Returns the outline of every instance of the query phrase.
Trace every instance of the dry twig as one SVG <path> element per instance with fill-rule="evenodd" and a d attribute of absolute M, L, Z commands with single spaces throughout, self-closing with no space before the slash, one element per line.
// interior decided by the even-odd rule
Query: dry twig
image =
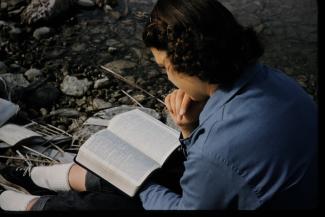
<path fill-rule="evenodd" d="M 104 66 L 100 66 L 101 68 L 107 72 L 111 73 L 112 75 L 122 81 L 123 81 L 128 84 L 135 88 L 140 90 L 141 91 L 145 93 L 151 97 L 155 99 L 164 105 L 166 104 L 160 99 L 150 93 L 139 86 L 128 80 L 122 76 L 110 69 Z"/>
<path fill-rule="evenodd" d="M 134 102 L 141 107 L 145 107 L 143 106 L 142 105 L 142 104 L 135 99 L 126 92 L 124 90 L 120 90 Z"/>
<path fill-rule="evenodd" d="M 42 157 L 53 161 L 57 163 L 60 163 L 58 161 L 54 159 L 39 152 L 35 150 L 25 146 L 21 146 L 24 148 Z"/>

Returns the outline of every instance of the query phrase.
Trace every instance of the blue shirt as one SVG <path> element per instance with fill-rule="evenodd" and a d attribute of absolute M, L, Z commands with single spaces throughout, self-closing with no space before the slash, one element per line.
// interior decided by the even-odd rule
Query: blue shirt
<path fill-rule="evenodd" d="M 230 208 L 248 210 L 266 207 L 275 208 L 309 208 L 316 205 L 317 183 L 317 166 L 318 122 L 316 105 L 311 98 L 295 81 L 279 71 L 260 64 L 257 64 L 248 68 L 238 81 L 229 90 L 221 89 L 216 91 L 209 99 L 199 117 L 199 125 L 189 138 L 181 141 L 186 147 L 188 157 L 184 163 L 185 171 L 180 181 L 183 193 L 179 195 L 160 185 L 152 183 L 145 187 L 139 195 L 145 209 L 153 210 L 178 209 L 226 209 Z"/>

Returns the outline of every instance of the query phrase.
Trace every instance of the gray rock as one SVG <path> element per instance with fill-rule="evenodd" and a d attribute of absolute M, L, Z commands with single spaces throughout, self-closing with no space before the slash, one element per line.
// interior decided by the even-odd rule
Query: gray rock
<path fill-rule="evenodd" d="M 86 104 L 87 102 L 87 101 L 86 97 L 82 97 L 81 99 L 76 99 L 76 103 L 79 107 Z"/>
<path fill-rule="evenodd" d="M 47 37 L 50 35 L 51 29 L 48 27 L 41 27 L 37 29 L 36 29 L 33 34 L 33 37 L 38 40 L 42 38 L 46 38 Z"/>
<path fill-rule="evenodd" d="M 116 91 L 112 93 L 111 96 L 112 98 L 116 98 L 121 96 L 121 92 L 120 91 Z"/>
<path fill-rule="evenodd" d="M 120 43 L 120 42 L 114 39 L 110 39 L 106 41 L 106 45 L 109 46 L 114 46 Z"/>
<path fill-rule="evenodd" d="M 5 10 L 7 9 L 8 5 L 6 2 L 1 2 L 0 5 L 0 11 Z"/>
<path fill-rule="evenodd" d="M 43 74 L 41 70 L 33 68 L 30 69 L 25 72 L 25 76 L 27 77 L 28 81 L 32 81 L 36 80 L 41 77 L 42 77 Z"/>
<path fill-rule="evenodd" d="M 94 110 L 93 106 L 89 105 L 85 106 L 84 107 L 85 111 L 88 112 L 93 112 L 95 109 Z"/>
<path fill-rule="evenodd" d="M 0 61 L 0 74 L 4 74 L 7 73 L 8 68 L 7 67 L 4 63 Z"/>
<path fill-rule="evenodd" d="M 255 25 L 254 29 L 258 34 L 262 33 L 265 28 L 266 27 L 262 24 L 260 24 L 256 26 Z"/>
<path fill-rule="evenodd" d="M 11 27 L 11 31 L 10 29 L 9 33 L 11 37 L 15 37 L 21 34 L 22 32 L 23 31 L 19 28 L 15 27 Z"/>
<path fill-rule="evenodd" d="M 15 16 L 19 16 L 25 8 L 25 6 L 21 6 L 23 7 L 18 7 L 18 8 L 14 10 L 10 10 L 8 13 L 8 16 L 13 17 Z"/>
<path fill-rule="evenodd" d="M 88 79 L 84 79 L 80 80 L 77 78 L 73 76 L 66 76 L 60 86 L 61 87 L 61 91 L 67 95 L 71 96 L 75 96 L 79 97 L 84 95 L 88 90 L 92 83 L 93 82 L 88 81 Z"/>
<path fill-rule="evenodd" d="M 107 14 L 108 12 L 113 10 L 111 6 L 110 5 L 106 5 L 104 6 L 104 10 Z"/>
<path fill-rule="evenodd" d="M 106 12 L 108 13 L 110 17 L 111 17 L 115 20 L 119 20 L 121 17 L 121 16 L 120 12 L 116 11 L 110 11 Z"/>
<path fill-rule="evenodd" d="M 11 89 L 15 87 L 26 87 L 30 84 L 25 78 L 23 74 L 19 74 L 7 73 L 5 74 L 1 74 L 0 77 L 3 78 L 6 82 L 9 88 Z"/>
<path fill-rule="evenodd" d="M 133 96 L 134 99 L 140 103 L 142 103 L 146 98 L 144 95 L 140 94 Z"/>
<path fill-rule="evenodd" d="M 50 59 L 54 59 L 57 58 L 66 52 L 66 50 L 64 49 L 55 49 L 50 51 L 46 53 L 45 52 L 46 57 Z"/>
<path fill-rule="evenodd" d="M 103 78 L 95 81 L 94 88 L 97 89 L 102 88 L 108 85 L 109 85 L 110 81 L 107 77 L 105 78 Z"/>
<path fill-rule="evenodd" d="M 24 67 L 23 69 L 20 65 L 13 63 L 15 64 L 10 64 L 10 66 L 9 67 L 11 72 L 16 73 L 17 73 L 17 74 L 22 72 L 23 70 L 24 72 Z"/>
<path fill-rule="evenodd" d="M 79 43 L 75 43 L 77 44 L 73 44 L 71 48 L 72 50 L 72 51 L 77 52 L 84 51 L 82 50 L 86 49 L 86 44 L 82 43 L 81 44 Z"/>
<path fill-rule="evenodd" d="M 130 49 L 132 50 L 132 51 L 137 58 L 138 59 L 140 59 L 138 60 L 142 59 L 142 53 L 140 49 L 134 47 Z"/>
<path fill-rule="evenodd" d="M 147 74 L 149 79 L 153 78 L 161 74 L 159 71 L 153 69 L 153 70 L 148 71 Z"/>
<path fill-rule="evenodd" d="M 133 83 L 135 83 L 135 79 L 134 76 L 130 75 L 131 76 L 125 76 L 124 78 L 130 82 Z"/>
<path fill-rule="evenodd" d="M 22 13 L 21 16 L 21 20 L 23 23 L 32 24 L 37 23 L 40 21 L 49 21 L 54 19 L 65 14 L 74 4 L 76 0 L 32 0 L 30 3 Z"/>
<path fill-rule="evenodd" d="M 112 54 L 116 52 L 117 50 L 117 48 L 113 47 L 109 47 L 108 50 L 108 52 Z"/>
<path fill-rule="evenodd" d="M 112 104 L 109 102 L 107 102 L 101 99 L 97 98 L 96 97 L 93 101 L 93 108 L 96 110 L 98 110 L 110 108 L 112 107 Z"/>
<path fill-rule="evenodd" d="M 90 7 L 90 8 L 95 6 L 95 3 L 91 0 L 78 0 L 77 3 L 79 6 L 86 7 Z"/>
<path fill-rule="evenodd" d="M 117 73 L 122 74 L 124 69 L 129 69 L 134 68 L 137 64 L 133 62 L 125 60 L 115 60 L 117 61 L 113 61 L 107 64 L 105 64 L 105 68 L 106 67 L 112 70 Z"/>
<path fill-rule="evenodd" d="M 41 107 L 40 112 L 42 115 L 42 116 L 46 116 L 48 113 L 47 109 L 43 108 L 42 109 Z"/>
<path fill-rule="evenodd" d="M 7 26 L 8 25 L 5 21 L 1 20 L 0 21 L 0 27 Z"/>
<path fill-rule="evenodd" d="M 131 100 L 129 97 L 125 96 L 123 97 L 122 97 L 117 101 L 120 102 L 122 104 L 126 105 L 130 104 Z"/>
<path fill-rule="evenodd" d="M 80 115 L 80 113 L 74 109 L 70 109 L 68 108 L 66 109 L 61 109 L 55 110 L 50 112 L 50 116 L 54 116 L 67 117 L 72 118 L 81 116 Z"/>
<path fill-rule="evenodd" d="M 7 4 L 7 9 L 10 10 L 10 11 L 20 7 L 21 6 L 21 2 L 22 3 L 26 0 L 8 0 L 4 1 L 0 1 L 3 3 Z"/>
<path fill-rule="evenodd" d="M 81 127 L 83 123 L 87 120 L 87 117 L 85 116 L 83 116 L 79 117 L 76 121 L 75 119 L 69 127 L 69 132 L 72 132 L 76 130 Z"/>

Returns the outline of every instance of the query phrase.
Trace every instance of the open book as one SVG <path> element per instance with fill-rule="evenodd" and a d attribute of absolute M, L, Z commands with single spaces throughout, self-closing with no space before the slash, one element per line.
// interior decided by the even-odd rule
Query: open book
<path fill-rule="evenodd" d="M 155 170 L 161 167 L 174 150 L 180 145 L 178 138 L 179 133 L 151 116 L 137 109 L 136 109 L 117 115 L 110 120 L 107 128 L 96 133 L 89 138 L 80 148 L 75 160 L 79 164 L 83 166 L 109 182 L 130 196 L 134 196 L 141 185 L 150 174 Z"/>

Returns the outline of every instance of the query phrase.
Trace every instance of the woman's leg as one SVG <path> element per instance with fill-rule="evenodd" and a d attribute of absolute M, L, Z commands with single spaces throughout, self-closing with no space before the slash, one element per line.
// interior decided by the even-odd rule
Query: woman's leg
<path fill-rule="evenodd" d="M 81 192 L 70 191 L 66 192 L 60 192 L 56 195 L 47 196 L 43 196 L 36 201 L 32 206 L 31 210 L 45 210 L 43 211 L 52 210 L 56 211 L 75 210 L 122 210 L 126 209 L 139 210 L 143 209 L 141 201 L 138 197 L 131 198 L 126 195 L 115 194 L 104 192 Z"/>
<path fill-rule="evenodd" d="M 87 170 L 83 168 L 77 164 L 74 164 L 71 168 L 68 174 L 68 179 L 70 187 L 74 190 L 80 192 L 86 191 L 86 178 Z"/>
<path fill-rule="evenodd" d="M 39 199 L 31 203 L 31 210 L 101 210 L 124 209 L 143 209 L 140 199 L 136 197 L 131 198 L 109 183 L 99 177 L 76 164 L 73 164 L 70 169 L 68 174 L 68 178 L 70 186 L 73 191 L 58 192 L 57 195 L 45 196 L 40 197 Z"/>
<path fill-rule="evenodd" d="M 52 190 L 57 191 L 65 191 L 72 190 L 82 192 L 87 190 L 86 182 L 93 185 L 98 183 L 97 179 L 100 177 L 94 176 L 87 178 L 88 171 L 77 164 L 71 163 L 69 164 L 61 164 L 49 166 L 45 166 L 37 167 L 33 168 L 31 174 L 31 178 L 36 185 Z M 91 186 L 92 189 L 97 186 Z M 90 178 L 91 180 L 86 181 Z"/>

